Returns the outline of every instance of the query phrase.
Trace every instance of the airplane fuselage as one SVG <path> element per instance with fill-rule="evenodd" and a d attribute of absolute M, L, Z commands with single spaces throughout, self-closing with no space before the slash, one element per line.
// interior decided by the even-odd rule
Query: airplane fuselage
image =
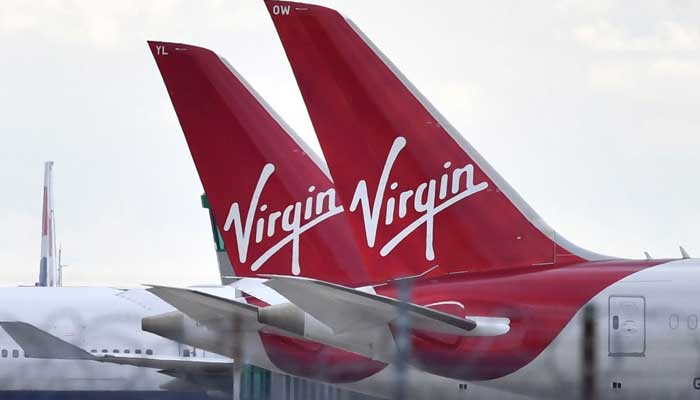
<path fill-rule="evenodd" d="M 420 332 L 411 332 L 412 350 L 404 381 L 409 398 L 479 399 L 579 397 L 583 392 L 584 360 L 584 311 L 588 306 L 592 313 L 592 382 L 599 398 L 687 398 L 700 390 L 700 333 L 698 329 L 700 294 L 696 289 L 700 279 L 700 261 L 692 260 L 615 261 L 587 263 L 554 268 L 548 267 L 524 268 L 519 272 L 511 271 L 446 276 L 417 283 L 412 291 L 412 302 L 463 317 L 478 315 L 510 318 L 511 330 L 504 335 L 488 337 L 458 337 Z M 332 347 L 264 330 L 260 332 L 236 332 L 235 339 L 246 351 L 241 356 L 246 362 L 287 373 L 333 383 L 359 392 L 390 398 L 396 391 L 397 365 L 361 356 Z M 213 351 L 221 351 L 220 338 L 214 331 L 209 338 L 193 339 L 190 344 Z M 389 285 L 376 288 L 376 293 L 396 297 L 396 288 Z"/>
<path fill-rule="evenodd" d="M 186 354 L 193 359 L 223 359 L 218 355 L 204 352 L 141 330 L 141 319 L 147 315 L 174 310 L 169 305 L 143 289 L 122 290 L 113 288 L 49 287 L 9 287 L 0 289 L 0 321 L 20 321 L 28 323 L 88 352 L 100 356 L 108 355 L 121 356 L 178 358 Z M 86 360 L 28 358 L 21 347 L 6 333 L 0 329 L 0 391 L 36 391 L 47 392 L 70 391 L 88 391 L 99 392 L 110 391 L 143 392 L 170 390 L 190 392 L 194 398 L 202 398 L 204 390 L 200 387 L 186 385 L 154 369 Z"/>

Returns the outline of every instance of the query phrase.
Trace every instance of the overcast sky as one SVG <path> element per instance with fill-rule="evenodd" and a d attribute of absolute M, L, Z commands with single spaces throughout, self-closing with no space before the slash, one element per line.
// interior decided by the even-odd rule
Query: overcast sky
<path fill-rule="evenodd" d="M 681 243 L 693 255 L 700 255 L 700 150 L 700 2 L 693 0 L 645 1 L 577 0 L 529 2 L 515 1 L 328 1 L 323 2 L 350 17 L 550 224 L 571 241 L 597 252 L 625 257 L 641 257 L 644 250 L 657 257 L 678 257 Z M 188 43 L 207 47 L 226 57 L 313 148 L 319 149 L 289 65 L 262 1 L 47 1 L 1 0 L 0 5 L 0 191 L 0 284 L 31 284 L 38 279 L 43 161 L 55 160 L 55 195 L 58 237 L 64 248 L 65 282 L 72 285 L 198 284 L 219 282 L 207 214 L 200 206 L 201 185 L 158 71 L 146 44 L 148 39 Z"/>

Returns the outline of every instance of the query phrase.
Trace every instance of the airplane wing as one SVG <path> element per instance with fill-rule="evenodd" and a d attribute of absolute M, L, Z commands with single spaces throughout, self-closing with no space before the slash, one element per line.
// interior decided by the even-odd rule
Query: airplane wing
<path fill-rule="evenodd" d="M 477 317 L 462 318 L 426 307 L 355 289 L 322 281 L 298 277 L 276 276 L 269 276 L 270 280 L 265 283 L 297 306 L 329 327 L 337 334 L 362 330 L 391 323 L 399 317 L 399 310 L 405 310 L 409 315 L 413 329 L 460 336 L 497 336 L 509 332 L 509 320 L 505 318 Z"/>
<path fill-rule="evenodd" d="M 146 357 L 131 357 L 124 355 L 109 354 L 107 355 L 96 355 L 94 359 L 100 362 L 107 362 L 116 364 L 158 369 L 165 370 L 176 370 L 180 371 L 185 370 L 189 372 L 223 373 L 232 371 L 233 360 L 220 359 L 202 360 L 194 358 L 180 357 L 158 357 L 154 356 Z"/>
<path fill-rule="evenodd" d="M 76 360 L 86 360 L 167 370 L 177 370 L 192 373 L 219 373 L 231 371 L 233 366 L 233 361 L 224 359 L 218 360 L 199 360 L 183 357 L 169 357 L 113 355 L 92 354 L 43 330 L 28 323 L 16 321 L 3 321 L 0 325 L 22 349 L 26 358 Z"/>
<path fill-rule="evenodd" d="M 14 321 L 10 322 L 0 322 L 0 327 L 2 327 L 23 350 L 26 358 L 55 359 L 86 360 L 94 360 L 94 355 L 82 349 L 27 323 Z"/>

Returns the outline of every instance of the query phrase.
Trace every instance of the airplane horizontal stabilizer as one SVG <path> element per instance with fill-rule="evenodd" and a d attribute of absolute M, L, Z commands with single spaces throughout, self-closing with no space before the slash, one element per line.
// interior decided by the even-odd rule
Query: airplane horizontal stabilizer
<path fill-rule="evenodd" d="M 264 283 L 279 292 L 297 306 L 329 327 L 337 334 L 363 330 L 394 322 L 399 316 L 400 309 L 405 309 L 410 316 L 412 329 L 461 336 L 495 336 L 507 333 L 509 329 L 509 320 L 505 318 L 495 318 L 485 317 L 463 318 L 411 303 L 405 303 L 395 299 L 327 282 L 303 278 L 280 276 L 269 276 L 270 280 Z"/>
<path fill-rule="evenodd" d="M 146 289 L 195 321 L 206 325 L 226 323 L 236 324 L 236 330 L 258 330 L 260 326 L 257 321 L 257 307 L 241 302 L 232 300 L 193 290 L 162 286 L 148 285 L 152 287 Z"/>
<path fill-rule="evenodd" d="M 284 336 L 313 341 L 377 360 L 391 360 L 392 341 L 388 329 L 369 329 L 361 333 L 353 332 L 348 335 L 337 334 L 322 322 L 290 302 L 283 303 L 259 308 L 248 304 L 188 289 L 156 287 L 149 290 L 198 323 L 208 325 L 215 330 L 229 330 L 250 331 L 264 328 L 268 331 Z M 145 330 L 161 335 L 162 329 L 154 329 L 154 318 L 161 318 L 167 315 L 144 318 Z M 235 322 L 232 317 L 228 317 L 228 324 L 222 320 L 227 313 L 239 317 Z M 270 292 L 275 290 L 265 286 Z M 176 336 L 164 336 L 172 339 Z"/>

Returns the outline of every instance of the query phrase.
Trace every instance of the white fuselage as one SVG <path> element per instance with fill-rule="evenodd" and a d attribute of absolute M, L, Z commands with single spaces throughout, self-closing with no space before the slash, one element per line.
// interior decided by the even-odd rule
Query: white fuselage
<path fill-rule="evenodd" d="M 660 398 L 683 399 L 700 395 L 700 309 L 697 305 L 700 301 L 700 261 L 691 259 L 664 263 L 632 274 L 611 285 L 593 297 L 587 305 L 594 306 L 594 391 L 597 399 L 651 399 Z M 513 373 L 500 378 L 486 381 L 465 382 L 438 376 L 409 367 L 405 376 L 405 392 L 410 399 L 461 399 L 578 398 L 582 395 L 584 320 L 582 307 L 566 325 L 551 344 L 530 363 Z M 396 391 L 397 373 L 394 365 L 390 365 L 368 378 L 340 386 L 359 392 L 390 399 Z M 274 370 L 278 370 L 268 357 L 257 332 L 246 332 L 237 334 L 236 339 L 246 351 L 241 356 L 245 362 Z M 210 331 L 204 336 L 187 338 L 185 342 L 214 351 L 222 338 Z"/>
<path fill-rule="evenodd" d="M 700 316 L 700 260 L 689 259 L 665 263 L 633 274 L 613 284 L 596 295 L 588 304 L 594 307 L 594 393 L 596 399 L 686 399 L 700 396 L 700 328 L 697 321 Z M 449 382 L 419 372 L 414 379 L 408 379 L 409 394 L 414 394 L 416 399 L 427 398 L 456 399 L 472 398 L 481 399 L 509 398 L 503 391 L 539 399 L 582 398 L 584 321 L 583 307 L 543 352 L 526 366 L 507 376 L 489 381 L 469 382 L 466 390 L 461 390 L 458 381 Z M 483 388 L 498 389 L 498 393 L 488 394 Z"/>
<path fill-rule="evenodd" d="M 688 259 L 665 263 L 633 274 L 613 284 L 595 296 L 589 304 L 594 306 L 596 318 L 595 331 L 595 393 L 597 399 L 686 399 L 700 396 L 700 329 L 697 322 L 700 315 L 700 260 Z M 583 310 L 580 310 L 545 351 L 524 368 L 508 376 L 485 383 L 490 386 L 521 393 L 527 393 L 539 398 L 561 398 L 564 393 L 569 399 L 582 393 Z"/>
<path fill-rule="evenodd" d="M 588 304 L 595 306 L 595 390 L 599 399 L 688 398 L 700 395 L 700 307 L 700 292 L 697 288 L 700 280 L 700 262 L 696 260 L 680 260 L 659 265 L 633 274 L 613 284 L 596 295 Z M 0 320 L 27 322 L 89 352 L 152 350 L 155 356 L 182 356 L 185 345 L 141 331 L 141 318 L 174 310 L 145 289 L 122 290 L 107 288 L 2 288 L 0 292 Z M 405 375 L 406 393 L 412 399 L 452 399 L 563 398 L 577 398 L 582 392 L 583 308 L 571 320 L 548 347 L 530 363 L 512 374 L 491 381 L 465 382 L 434 375 L 409 367 Z M 27 359 L 14 341 L 4 334 L 0 338 L 0 356 L 3 349 L 8 349 L 7 358 L 0 357 L 0 384 L 4 390 L 158 390 L 173 379 L 150 369 L 88 361 Z M 368 378 L 339 386 L 375 396 L 391 398 L 396 390 L 397 374 L 395 366 L 391 365 Z M 245 351 L 240 357 L 243 362 L 278 371 L 267 355 L 258 332 L 239 332 L 235 339 Z M 222 342 L 221 336 L 214 342 L 215 332 L 208 332 L 206 336 L 186 338 L 189 345 L 214 352 Z M 205 290 L 230 299 L 234 290 L 228 287 Z M 222 357 L 206 351 L 197 350 L 197 358 Z M 13 350 L 19 351 L 19 357 L 12 357 Z"/>
<path fill-rule="evenodd" d="M 195 359 L 225 359 L 220 356 L 195 349 L 141 330 L 141 319 L 146 316 L 174 310 L 169 305 L 143 289 L 122 290 L 113 288 L 49 287 L 12 287 L 0 289 L 0 320 L 26 322 L 86 351 L 97 355 L 112 354 L 176 358 L 188 354 Z M 5 332 L 0 329 L 0 391 L 71 391 L 159 391 L 175 379 L 153 369 L 86 360 L 69 360 L 26 358 L 23 349 Z"/>

